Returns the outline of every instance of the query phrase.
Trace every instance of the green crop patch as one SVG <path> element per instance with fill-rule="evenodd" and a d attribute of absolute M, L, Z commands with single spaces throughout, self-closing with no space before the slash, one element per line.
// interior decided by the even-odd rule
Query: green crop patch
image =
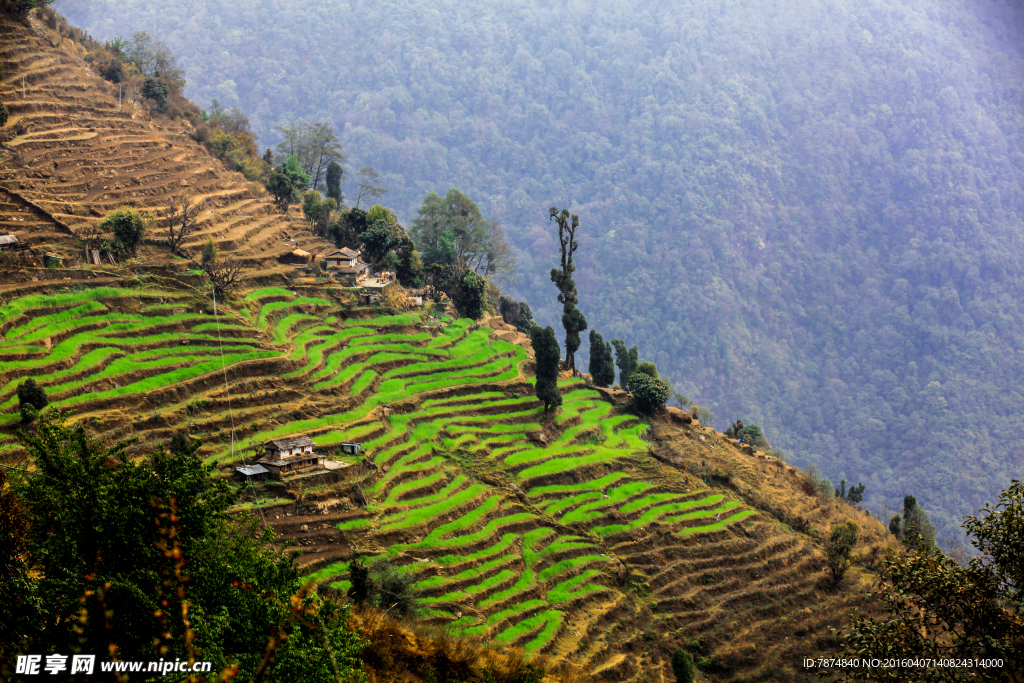
<path fill-rule="evenodd" d="M 339 530 L 353 530 L 366 528 L 372 526 L 372 520 L 365 518 L 359 518 L 357 519 L 344 521 L 339 523 L 336 527 Z"/>
<path fill-rule="evenodd" d="M 510 587 L 501 591 L 496 592 L 478 604 L 479 609 L 484 609 L 499 604 L 504 601 L 517 595 L 524 594 L 536 586 L 536 574 L 532 569 L 526 568 L 522 572 L 516 582 Z"/>
<path fill-rule="evenodd" d="M 613 473 L 598 479 L 576 484 L 564 485 L 558 484 L 531 488 L 527 494 L 532 497 L 544 497 L 550 495 L 562 493 L 576 493 L 586 491 L 604 491 L 613 484 L 627 477 L 626 473 Z"/>
<path fill-rule="evenodd" d="M 560 499 L 552 502 L 543 508 L 545 513 L 554 516 L 556 516 L 566 509 L 580 505 L 584 502 L 600 498 L 604 498 L 604 494 L 594 491 Z"/>
<path fill-rule="evenodd" d="M 720 530 L 727 526 L 740 521 L 757 512 L 753 510 L 748 510 L 736 514 L 711 524 L 687 528 L 677 532 L 678 536 L 683 537 L 703 533 L 707 533 Z"/>
<path fill-rule="evenodd" d="M 446 472 L 440 471 L 422 478 L 418 478 L 407 481 L 392 487 L 387 496 L 384 502 L 385 505 L 393 505 L 400 504 L 401 497 L 407 493 L 418 490 L 422 488 L 428 488 L 437 482 L 445 480 L 447 476 Z M 424 469 L 431 469 L 429 462 L 425 467 L 417 468 L 401 468 L 406 471 Z M 439 457 L 436 462 L 442 462 Z M 395 469 L 399 469 L 396 465 Z"/>
<path fill-rule="evenodd" d="M 602 571 L 594 569 L 585 571 L 576 576 L 561 582 L 547 592 L 545 597 L 548 602 L 553 605 L 561 604 L 600 590 L 608 590 L 603 586 L 587 582 L 596 576 L 602 576 Z"/>
<path fill-rule="evenodd" d="M 491 520 L 480 530 L 474 533 L 460 536 L 448 540 L 428 537 L 414 546 L 416 547 L 453 549 L 459 547 L 473 545 L 486 540 L 501 532 L 503 526 L 516 525 L 522 522 L 532 521 L 536 518 L 530 513 L 518 513 L 513 515 L 506 516 Z"/>
<path fill-rule="evenodd" d="M 667 515 L 686 510 L 714 505 L 724 499 L 724 495 L 716 494 L 697 500 L 691 500 L 654 507 L 645 511 L 641 516 L 627 524 L 594 527 L 591 531 L 596 534 L 603 536 L 618 532 L 643 526 Z M 664 521 L 669 523 L 697 517 L 712 515 L 721 509 L 707 511 L 698 511 L 671 517 Z M 734 506 L 740 503 L 731 503 L 727 506 Z"/>
<path fill-rule="evenodd" d="M 565 559 L 541 571 L 538 578 L 543 581 L 581 566 L 585 566 L 595 562 L 609 562 L 611 559 L 604 555 L 586 555 L 577 557 Z"/>
<path fill-rule="evenodd" d="M 349 570 L 349 562 L 336 562 L 315 571 L 305 576 L 305 580 L 312 580 L 318 583 L 322 583 L 330 579 L 340 576 L 347 575 Z"/>
<path fill-rule="evenodd" d="M 40 327 L 44 328 L 77 319 L 88 313 L 107 309 L 104 305 L 97 301 L 90 301 L 81 305 L 52 314 L 35 317 L 25 324 L 11 329 L 4 337 L 9 340 L 14 340 L 23 336 L 27 333 Z"/>
<path fill-rule="evenodd" d="M 503 564 L 515 559 L 516 555 L 504 555 L 504 556 L 494 559 L 452 576 L 435 576 L 421 581 L 417 583 L 417 588 L 421 590 L 428 590 L 436 586 L 441 586 L 447 583 L 455 581 L 462 581 L 472 579 L 482 575 Z"/>
<path fill-rule="evenodd" d="M 521 604 L 491 615 L 484 624 L 454 632 L 460 635 L 468 636 L 481 635 L 485 633 L 491 626 L 522 613 L 546 606 L 545 602 L 541 600 L 530 600 Z"/>
<path fill-rule="evenodd" d="M 639 482 L 631 482 L 609 490 L 602 500 L 586 503 L 575 509 L 564 514 L 561 519 L 562 524 L 570 524 L 576 522 L 586 521 L 603 515 L 603 509 L 609 507 L 617 507 L 622 502 L 651 487 L 649 483 Z"/>
<path fill-rule="evenodd" d="M 512 643 L 542 626 L 544 627 L 538 636 L 527 644 L 524 649 L 528 652 L 535 652 L 552 640 L 557 633 L 562 621 L 563 613 L 557 610 L 548 610 L 518 623 L 504 630 L 495 637 L 498 641 L 504 643 Z"/>
<path fill-rule="evenodd" d="M 516 475 L 518 479 L 526 481 L 544 476 L 569 472 L 584 466 L 592 464 L 606 464 L 627 456 L 630 453 L 606 449 L 594 449 L 598 451 L 590 455 L 583 455 L 572 457 L 561 457 L 549 459 L 539 464 L 523 470 Z"/>
<path fill-rule="evenodd" d="M 482 494 L 486 493 L 488 489 L 485 485 L 476 484 L 456 493 L 449 498 L 445 498 L 435 503 L 426 505 L 389 517 L 382 521 L 381 532 L 393 529 L 419 525 L 436 518 L 443 513 L 460 507 L 472 501 Z M 417 501 L 410 501 L 411 505 Z"/>
<path fill-rule="evenodd" d="M 684 497 L 692 494 L 668 493 L 662 493 L 645 496 L 620 506 L 618 510 L 620 513 L 625 515 L 641 509 L 669 501 Z"/>
<path fill-rule="evenodd" d="M 244 297 L 243 301 L 250 302 L 273 297 L 284 297 L 290 299 L 294 298 L 295 294 L 285 289 L 279 288 L 264 288 L 252 291 Z"/>
<path fill-rule="evenodd" d="M 349 393 L 351 395 L 359 395 L 364 390 L 371 385 L 377 374 L 371 370 L 366 370 L 359 378 L 355 380 L 350 388 Z"/>
<path fill-rule="evenodd" d="M 466 562 L 474 562 L 503 552 L 509 548 L 519 538 L 519 534 L 509 533 L 505 533 L 498 542 L 493 545 L 478 551 L 465 555 L 445 555 L 437 558 L 435 562 L 443 566 L 450 566 Z"/>
<path fill-rule="evenodd" d="M 290 301 L 269 303 L 263 306 L 257 319 L 257 326 L 262 329 L 267 329 L 268 318 L 277 312 L 304 304 L 316 307 L 319 306 L 332 306 L 331 302 L 324 299 L 318 298 L 300 297 Z"/>

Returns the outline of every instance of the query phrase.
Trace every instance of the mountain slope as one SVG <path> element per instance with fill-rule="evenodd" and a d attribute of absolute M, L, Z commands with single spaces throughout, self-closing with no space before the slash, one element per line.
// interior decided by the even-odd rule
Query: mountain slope
<path fill-rule="evenodd" d="M 156 31 L 180 57 L 196 99 L 241 106 L 267 145 L 277 141 L 273 127 L 293 117 L 334 121 L 350 157 L 350 170 L 371 163 L 384 173 L 388 202 L 408 221 L 425 193 L 457 186 L 506 223 L 524 271 L 519 288 L 543 322 L 557 324 L 559 313 L 548 277 L 555 245 L 546 207 L 567 205 L 583 219 L 578 274 L 582 308 L 593 328 L 636 344 L 686 393 L 716 412 L 720 426 L 738 417 L 757 423 L 800 463 L 816 463 L 831 479 L 863 480 L 872 509 L 913 492 L 948 535 L 958 534 L 959 519 L 990 499 L 1024 466 L 1012 443 L 1023 426 L 1017 406 L 1022 375 L 1021 230 L 1024 207 L 1022 11 L 1018 3 L 920 0 L 679 3 L 413 3 L 310 2 L 286 10 L 266 1 L 227 10 L 194 0 L 163 1 L 104 1 L 55 5 L 100 38 L 138 30 Z"/>
<path fill-rule="evenodd" d="M 142 456 L 182 430 L 204 439 L 201 455 L 227 475 L 239 462 L 252 462 L 251 445 L 272 438 L 308 433 L 333 468 L 259 486 L 243 502 L 305 551 L 299 562 L 319 582 L 344 591 L 352 552 L 385 555 L 416 577 L 428 622 L 578 663 L 605 680 L 667 679 L 670 652 L 703 637 L 704 670 L 715 680 L 794 680 L 800 656 L 831 653 L 848 607 L 872 607 L 864 595 L 875 578 L 871 570 L 889 541 L 878 520 L 833 500 L 818 500 L 802 474 L 778 460 L 737 446 L 677 411 L 649 423 L 621 410 L 622 394 L 588 389 L 580 379 L 560 382 L 565 404 L 556 415 L 544 415 L 527 378 L 527 351 L 509 341 L 522 337 L 495 318 L 483 326 L 468 320 L 430 319 L 421 312 L 388 315 L 353 307 L 351 292 L 335 287 L 252 290 L 211 315 L 205 297 L 187 285 L 150 276 L 103 287 L 21 284 L 0 307 L 0 358 L 10 377 L 0 392 L 0 445 L 13 446 L 17 415 L 16 384 L 30 375 L 47 391 L 53 408 L 68 411 L 111 442 L 136 437 L 130 453 Z M 862 526 L 857 565 L 836 591 L 825 573 L 820 541 L 832 524 L 852 516 Z M 361 457 L 342 455 L 339 444 L 362 441 Z M 4 458 L 19 459 L 16 445 Z"/>
<path fill-rule="evenodd" d="M 111 209 L 129 203 L 160 217 L 171 197 L 186 191 L 205 205 L 196 231 L 183 246 L 196 253 L 212 237 L 222 251 L 260 269 L 275 269 L 274 258 L 300 246 L 316 253 L 331 246 L 310 235 L 294 206 L 288 215 L 277 209 L 263 187 L 228 169 L 191 137 L 189 124 L 151 116 L 147 109 L 126 95 L 120 105 L 118 88 L 91 73 L 77 55 L 74 42 L 62 38 L 28 17 L 31 25 L 7 19 L 0 26 L 0 55 L 7 65 L 0 86 L 0 96 L 10 112 L 9 122 L 0 134 L 6 153 L 0 177 L 0 220 L 24 242 L 48 246 L 65 255 L 77 258 L 82 248 L 74 233 L 97 222 Z M 150 262 L 173 262 L 166 248 L 146 250 Z M 166 222 L 160 220 L 149 242 L 162 240 Z"/>

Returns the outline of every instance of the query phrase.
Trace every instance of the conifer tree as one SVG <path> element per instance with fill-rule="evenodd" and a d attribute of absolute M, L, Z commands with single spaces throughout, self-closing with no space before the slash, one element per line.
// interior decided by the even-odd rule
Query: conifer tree
<path fill-rule="evenodd" d="M 615 368 L 610 344 L 604 341 L 602 335 L 595 330 L 590 331 L 590 360 L 588 370 L 592 377 L 595 384 L 600 387 L 607 387 L 614 383 L 615 377 Z"/>
<path fill-rule="evenodd" d="M 572 274 L 576 268 L 573 262 L 573 254 L 579 246 L 575 236 L 579 223 L 579 217 L 565 209 L 559 213 L 557 207 L 549 207 L 549 218 L 557 222 L 560 247 L 560 268 L 553 268 L 550 274 L 551 280 L 559 289 L 558 301 L 563 304 L 562 324 L 566 332 L 566 350 L 565 369 L 575 371 L 575 353 L 581 345 L 580 333 L 587 328 L 587 322 L 581 311 L 577 308 L 578 294 Z"/>
<path fill-rule="evenodd" d="M 627 350 L 624 341 L 619 339 L 613 339 L 611 343 L 615 350 L 615 363 L 618 367 L 620 372 L 620 386 L 623 390 L 630 391 L 629 384 L 629 379 L 635 372 L 639 364 L 638 348 L 635 346 Z"/>
<path fill-rule="evenodd" d="M 339 207 L 342 206 L 343 198 L 341 184 L 344 173 L 343 167 L 337 161 L 332 161 L 327 165 L 326 178 L 326 193 L 327 197 L 333 199 Z"/>
<path fill-rule="evenodd" d="M 536 326 L 532 330 L 531 339 L 535 353 L 536 367 L 536 396 L 545 403 L 545 412 L 562 405 L 562 398 L 557 386 L 560 357 L 559 346 L 552 327 L 543 328 Z"/>

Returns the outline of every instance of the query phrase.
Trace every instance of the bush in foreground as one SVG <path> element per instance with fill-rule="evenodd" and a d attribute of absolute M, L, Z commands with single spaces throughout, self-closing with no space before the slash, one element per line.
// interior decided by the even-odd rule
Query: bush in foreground
<path fill-rule="evenodd" d="M 26 424 L 35 419 L 37 413 L 47 406 L 49 402 L 45 390 L 32 378 L 30 378 L 17 386 L 17 393 L 22 424 Z"/>
<path fill-rule="evenodd" d="M 909 682 L 947 680 L 1019 681 L 1024 673 L 1024 621 L 1021 596 L 1024 577 L 1024 483 L 1016 479 L 1001 493 L 997 506 L 986 505 L 977 516 L 967 516 L 963 525 L 980 555 L 963 567 L 917 534 L 910 540 L 911 550 L 899 553 L 890 551 L 884 562 L 883 580 L 878 583 L 876 595 L 889 614 L 881 619 L 855 614 L 841 657 L 883 658 L 896 663 L 892 668 L 842 670 L 844 680 L 866 681 L 896 680 Z M 914 666 L 921 658 L 939 660 L 956 659 L 1001 661 L 1001 665 L 982 669 L 942 669 Z"/>
<path fill-rule="evenodd" d="M 212 662 L 214 675 L 226 671 L 224 680 L 262 678 L 293 681 L 358 680 L 358 639 L 348 625 L 349 614 L 343 607 L 309 594 L 301 583 L 292 558 L 270 548 L 274 533 L 254 518 L 227 514 L 236 497 L 225 481 L 210 479 L 210 470 L 196 455 L 199 444 L 177 441 L 171 453 L 161 450 L 138 462 L 124 455 L 125 443 L 111 447 L 90 437 L 82 425 L 68 426 L 62 413 L 51 411 L 41 414 L 37 431 L 21 440 L 37 470 L 1 490 L 0 548 L 18 550 L 0 555 L 0 679 L 10 680 L 17 654 L 51 652 L 109 653 L 114 646 L 118 660 L 194 659 Z"/>

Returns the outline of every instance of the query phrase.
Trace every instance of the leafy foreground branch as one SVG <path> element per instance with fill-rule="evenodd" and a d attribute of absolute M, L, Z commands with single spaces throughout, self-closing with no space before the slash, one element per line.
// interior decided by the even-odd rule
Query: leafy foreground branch
<path fill-rule="evenodd" d="M 979 515 L 966 517 L 964 526 L 972 538 L 972 543 L 983 555 L 964 566 L 947 557 L 917 533 L 912 540 L 912 550 L 904 554 L 890 553 L 885 561 L 884 580 L 878 585 L 881 602 L 890 614 L 888 619 L 878 620 L 863 616 L 856 618 L 847 637 L 844 657 L 893 661 L 896 666 L 849 669 L 843 674 L 847 681 L 1024 681 L 1024 621 L 1021 597 L 1024 586 L 1024 485 L 1016 479 L 1001 495 L 997 506 L 986 506 Z M 922 660 L 961 660 L 960 666 L 906 666 L 907 661 Z"/>
<path fill-rule="evenodd" d="M 402 680 L 529 683 L 551 673 L 554 681 L 573 681 L 576 673 L 546 671 L 540 660 L 531 663 L 515 648 L 490 649 L 473 640 L 460 640 L 369 609 L 354 610 L 332 589 L 315 592 L 299 577 L 293 556 L 273 549 L 274 533 L 252 516 L 227 514 L 237 495 L 225 480 L 210 478 L 210 470 L 196 455 L 200 443 L 179 435 L 164 449 L 136 462 L 123 455 L 127 444 L 110 445 L 92 438 L 81 425 L 69 425 L 64 414 L 52 410 L 40 412 L 37 429 L 20 437 L 36 470 L 0 469 L 0 680 L 18 680 L 14 664 L 18 654 L 94 654 L 98 662 L 174 660 L 212 662 L 211 673 L 186 680 L 325 682 L 350 683 L 395 680 L 393 673 L 403 671 Z"/>
<path fill-rule="evenodd" d="M 0 558 L 0 677 L 10 681 L 17 654 L 96 654 L 98 660 L 130 661 L 172 659 L 213 662 L 214 678 L 310 681 L 359 681 L 359 639 L 348 624 L 348 607 L 308 594 L 290 557 L 268 548 L 274 533 L 252 517 L 228 517 L 227 510 L 236 497 L 226 482 L 209 478 L 209 470 L 195 455 L 199 444 L 182 437 L 172 441 L 170 453 L 162 450 L 137 463 L 124 456 L 125 443 L 111 447 L 90 437 L 82 426 L 69 426 L 62 414 L 48 410 L 41 415 L 37 431 L 20 439 L 37 469 L 23 479 L 6 482 L 2 489 L 4 517 L 0 546 L 19 549 Z"/>

